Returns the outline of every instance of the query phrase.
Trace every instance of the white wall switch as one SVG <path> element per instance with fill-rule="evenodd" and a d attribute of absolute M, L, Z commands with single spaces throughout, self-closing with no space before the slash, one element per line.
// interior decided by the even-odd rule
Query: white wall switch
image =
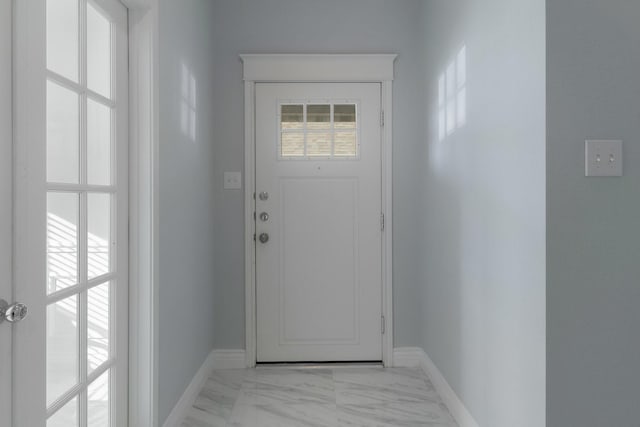
<path fill-rule="evenodd" d="M 622 141 L 618 140 L 587 140 L 585 143 L 585 176 L 594 176 L 598 177 L 611 176 L 618 177 L 623 175 Z"/>
<path fill-rule="evenodd" d="M 224 189 L 242 189 L 242 177 L 241 172 L 224 172 Z"/>

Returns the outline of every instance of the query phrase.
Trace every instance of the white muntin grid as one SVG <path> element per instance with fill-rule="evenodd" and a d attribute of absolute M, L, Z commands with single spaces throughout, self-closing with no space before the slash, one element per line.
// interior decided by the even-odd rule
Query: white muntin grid
<path fill-rule="evenodd" d="M 89 88 L 87 56 L 88 47 L 87 24 L 87 11 L 88 5 L 109 20 L 109 15 L 96 2 L 85 0 L 78 0 L 78 80 L 74 81 L 50 69 L 46 69 L 47 84 L 55 84 L 75 94 L 78 100 L 78 180 L 74 183 L 46 182 L 46 194 L 62 194 L 75 195 L 76 222 L 75 227 L 75 284 L 59 289 L 52 288 L 47 274 L 47 290 L 46 303 L 47 307 L 54 305 L 62 306 L 65 300 L 75 300 L 75 312 L 77 343 L 77 383 L 48 404 L 46 413 L 47 419 L 54 417 L 66 405 L 75 403 L 80 427 L 87 426 L 90 413 L 88 392 L 102 375 L 107 375 L 110 425 L 114 425 L 116 414 L 117 390 L 123 388 L 116 381 L 120 362 L 118 349 L 119 333 L 116 326 L 116 315 L 120 310 L 118 306 L 119 292 L 126 292 L 126 278 L 118 267 L 119 247 L 118 235 L 122 235 L 119 228 L 124 226 L 118 218 L 121 198 L 126 196 L 126 192 L 120 191 L 119 166 L 117 110 L 125 106 L 128 101 L 125 96 L 119 99 L 117 61 L 126 58 L 126 52 L 116 53 L 117 40 L 113 22 L 110 22 L 110 92 L 109 97 Z M 88 106 L 90 101 L 109 109 L 110 115 L 109 183 L 104 185 L 89 184 L 88 127 Z M 97 297 L 95 306 L 101 306 L 100 315 L 108 317 L 108 353 L 105 360 L 94 360 L 90 369 L 89 339 L 90 319 L 88 294 Z M 108 234 L 104 240 L 90 233 L 89 201 L 106 196 L 108 201 Z M 90 239 L 94 243 L 99 240 L 97 246 L 88 247 Z M 89 263 L 99 264 L 97 271 Z M 100 293 L 105 286 L 108 291 Z"/>

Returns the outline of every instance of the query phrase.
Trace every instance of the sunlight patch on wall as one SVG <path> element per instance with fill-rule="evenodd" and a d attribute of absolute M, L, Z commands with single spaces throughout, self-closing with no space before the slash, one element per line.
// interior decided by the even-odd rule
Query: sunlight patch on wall
<path fill-rule="evenodd" d="M 466 123 L 466 81 L 467 77 L 466 68 L 466 46 L 463 46 L 451 63 L 449 63 L 444 72 L 440 74 L 438 81 L 438 140 L 442 141 L 448 136 L 452 134 L 458 129 L 462 128 Z"/>
<path fill-rule="evenodd" d="M 194 76 L 184 62 L 181 65 L 181 129 L 183 134 L 188 137 L 194 142 L 196 141 L 196 119 L 197 115 L 196 80 Z"/>

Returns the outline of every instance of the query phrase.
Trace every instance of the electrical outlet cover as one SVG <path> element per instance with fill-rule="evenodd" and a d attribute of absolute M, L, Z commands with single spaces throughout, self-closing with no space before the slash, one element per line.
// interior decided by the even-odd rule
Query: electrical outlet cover
<path fill-rule="evenodd" d="M 242 187 L 241 180 L 242 182 L 241 172 L 224 172 L 224 189 L 241 189 Z"/>
<path fill-rule="evenodd" d="M 618 140 L 587 140 L 585 144 L 585 176 L 600 177 L 617 177 L 622 176 L 623 170 L 622 141 Z"/>

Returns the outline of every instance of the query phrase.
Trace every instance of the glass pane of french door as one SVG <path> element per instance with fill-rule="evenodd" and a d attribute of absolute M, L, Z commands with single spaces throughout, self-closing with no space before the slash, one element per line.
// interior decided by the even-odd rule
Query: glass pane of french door
<path fill-rule="evenodd" d="M 126 394 L 126 346 L 117 344 L 126 342 L 125 331 L 117 320 L 120 313 L 126 315 L 127 274 L 126 255 L 126 208 L 126 160 L 122 138 L 127 132 L 122 129 L 128 101 L 126 94 L 126 57 L 126 12 L 118 0 L 46 0 L 46 124 L 45 129 L 46 175 L 46 279 L 42 284 L 46 297 L 46 427 L 115 427 L 124 406 L 122 396 Z"/>

